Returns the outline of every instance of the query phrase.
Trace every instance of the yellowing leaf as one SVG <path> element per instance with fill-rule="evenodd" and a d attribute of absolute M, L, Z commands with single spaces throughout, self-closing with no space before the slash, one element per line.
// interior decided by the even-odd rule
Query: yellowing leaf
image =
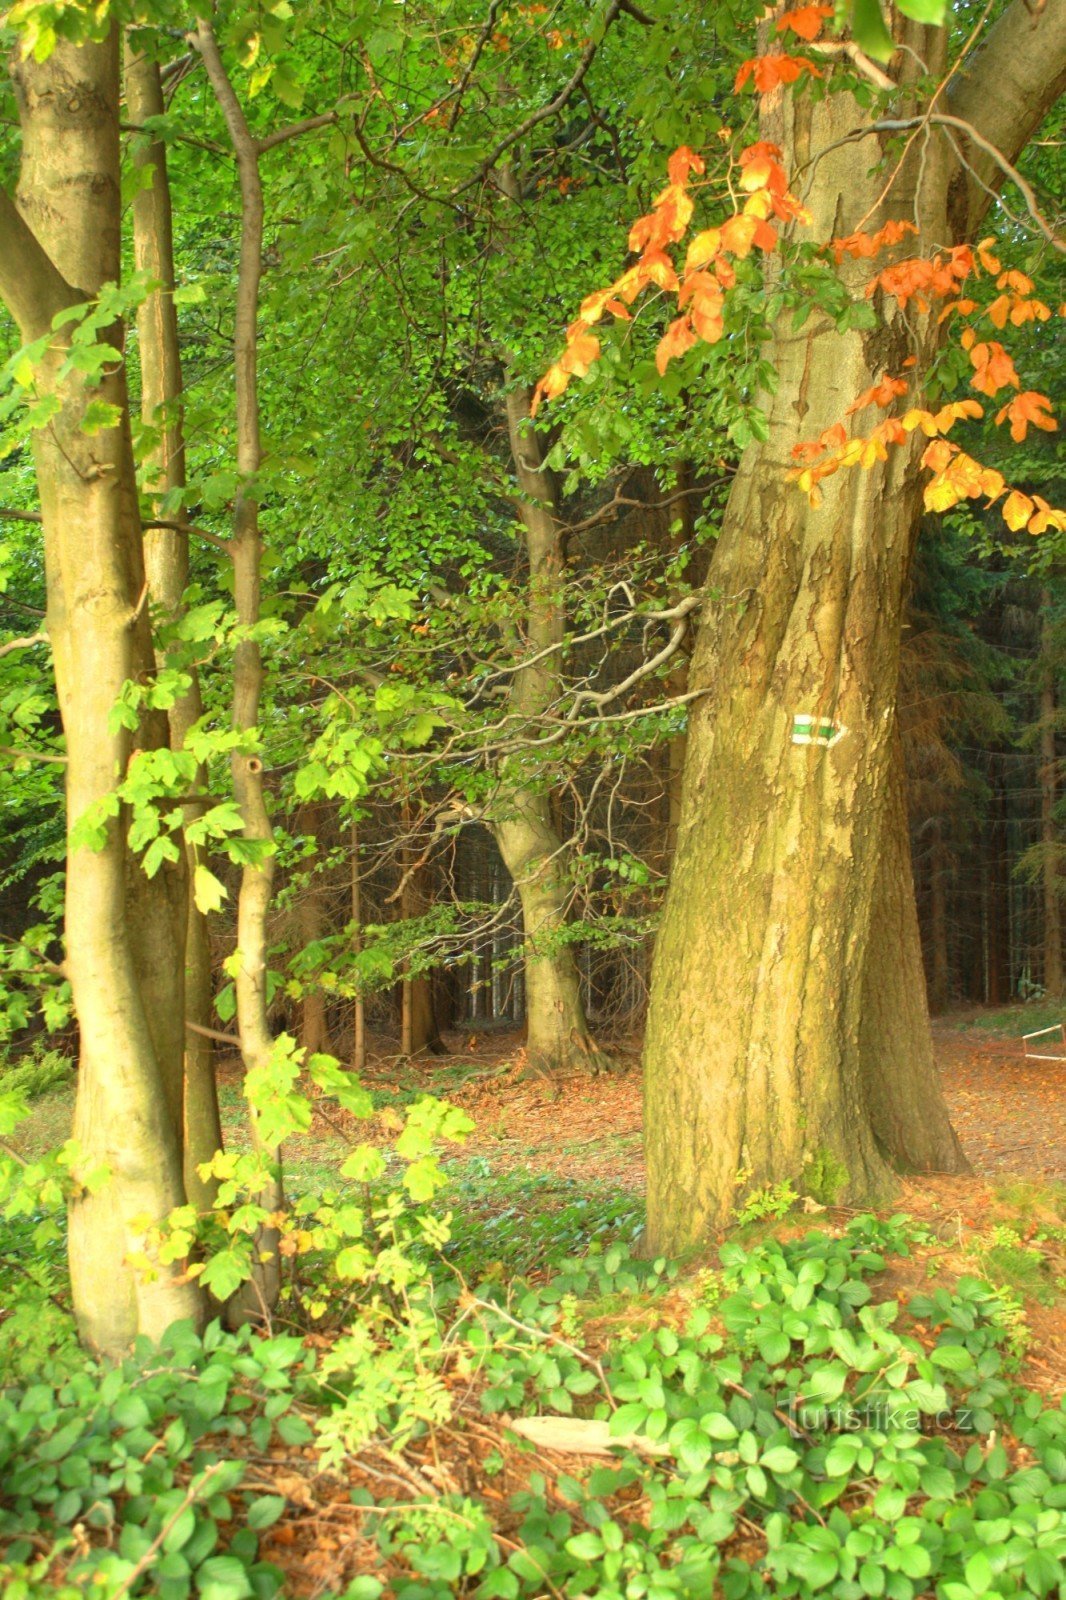
<path fill-rule="evenodd" d="M 1005 521 L 1012 532 L 1017 532 L 1026 526 L 1034 509 L 1034 504 L 1030 497 L 1018 490 L 1013 490 L 1003 504 L 1002 513 Z"/>
<path fill-rule="evenodd" d="M 195 867 L 193 892 L 196 906 L 203 915 L 218 910 L 228 893 L 225 887 L 206 866 L 199 864 Z"/>

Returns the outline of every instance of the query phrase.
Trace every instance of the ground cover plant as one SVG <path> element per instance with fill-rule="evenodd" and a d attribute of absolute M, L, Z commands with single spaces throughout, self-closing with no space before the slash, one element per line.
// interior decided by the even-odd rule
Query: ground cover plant
<path fill-rule="evenodd" d="M 1063 1229 L 1030 1227 L 1048 1194 L 1014 1194 L 997 1206 L 1004 1220 L 944 1256 L 956 1220 L 803 1211 L 788 1194 L 742 1210 L 736 1227 L 698 1263 L 633 1258 L 634 1201 L 622 1194 L 581 1197 L 536 1174 L 492 1180 L 463 1162 L 424 1210 L 396 1178 L 340 1189 L 335 1206 L 359 1206 L 372 1230 L 406 1243 L 364 1281 L 349 1278 L 343 1313 L 318 1297 L 347 1244 L 310 1247 L 272 1330 L 174 1327 L 159 1346 L 143 1341 L 119 1366 L 101 1367 L 77 1350 L 62 1287 L 25 1227 L 3 1264 L 7 1307 L 22 1258 L 37 1266 L 0 1329 L 4 1384 L 0 1410 L 0 1520 L 6 1592 L 24 1597 L 62 1594 L 243 1597 L 276 1594 L 438 1596 L 760 1594 L 969 1598 L 1057 1594 L 1066 1571 L 1066 1413 L 1025 1369 L 1027 1284 L 1005 1282 L 1004 1248 L 1055 1261 Z M 26 1364 L 19 1307 L 56 1291 L 57 1315 Z"/>

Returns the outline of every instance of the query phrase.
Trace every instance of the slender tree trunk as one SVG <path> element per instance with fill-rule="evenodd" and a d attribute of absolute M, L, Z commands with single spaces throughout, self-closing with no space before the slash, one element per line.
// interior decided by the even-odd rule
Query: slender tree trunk
<path fill-rule="evenodd" d="M 150 491 L 162 504 L 159 511 L 180 521 L 180 512 L 166 497 L 177 497 L 185 485 L 185 452 L 181 411 L 182 379 L 177 314 L 172 292 L 175 282 L 171 206 L 165 143 L 160 139 L 135 145 L 134 164 L 152 180 L 137 190 L 132 204 L 135 264 L 161 286 L 140 305 L 137 318 L 141 376 L 141 406 L 143 422 L 158 430 L 158 443 L 149 460 Z M 183 980 L 183 993 L 161 998 L 160 1006 L 182 1032 L 181 1047 L 184 1059 L 182 1106 L 185 1185 L 189 1200 L 202 1210 L 210 1207 L 218 1184 L 201 1179 L 198 1171 L 223 1145 L 211 1040 L 185 1026 L 186 1022 L 206 1030 L 211 1021 L 212 979 L 208 925 L 190 893 L 198 847 L 186 848 L 187 871 L 175 913 L 184 925 L 184 963 L 172 971 Z M 169 619 L 181 614 L 189 570 L 189 533 L 180 527 L 156 527 L 144 532 L 144 560 L 151 598 Z M 126 44 L 125 89 L 129 118 L 138 127 L 166 112 L 158 63 Z M 198 677 L 193 667 L 189 688 L 169 712 L 171 748 L 181 750 L 190 727 L 203 714 Z M 189 823 L 203 813 L 203 805 L 191 805 L 184 812 Z M 203 773 L 195 781 L 195 789 L 204 788 Z"/>
<path fill-rule="evenodd" d="M 566 940 L 569 894 L 564 845 L 551 817 L 550 798 L 520 755 L 503 762 L 491 819 L 492 831 L 519 896 L 523 916 L 528 1066 L 533 1072 L 550 1073 L 578 1066 L 597 1068 L 607 1064 L 591 1039 L 581 1002 L 579 976 L 571 945 Z M 519 508 L 528 559 L 526 642 L 532 663 L 515 672 L 509 705 L 512 716 L 529 719 L 529 734 L 535 734 L 538 719 L 558 696 L 560 667 L 558 648 L 563 638 L 563 558 L 554 479 L 544 462 L 530 419 L 528 391 L 518 386 L 506 396 L 508 431 L 520 494 Z"/>
<path fill-rule="evenodd" d="M 301 1003 L 300 1044 L 309 1054 L 321 1053 L 332 1054 L 332 1043 L 329 1026 L 326 994 L 315 974 L 306 981 Z M 321 873 L 314 870 L 313 863 L 309 863 L 308 882 L 300 889 L 296 907 L 296 918 L 300 938 L 305 946 L 321 940 L 328 932 L 327 888 Z M 300 833 L 308 833 L 321 842 L 324 836 L 325 810 L 322 806 L 308 805 L 301 809 L 297 824 Z"/>
<path fill-rule="evenodd" d="M 362 949 L 362 937 L 363 915 L 360 870 L 359 830 L 357 821 L 353 819 L 351 826 L 351 888 L 352 944 L 353 953 L 357 958 Z M 365 1006 L 361 982 L 357 972 L 356 979 L 356 993 L 353 1008 L 353 1035 L 351 1059 L 351 1070 L 360 1075 L 365 1071 L 366 1058 Z"/>
<path fill-rule="evenodd" d="M 255 479 L 261 460 L 257 359 L 257 324 L 263 236 L 263 198 L 257 150 L 242 109 L 227 75 L 213 30 L 201 21 L 195 38 L 213 91 L 224 116 L 237 161 L 241 198 L 241 229 L 234 341 L 234 366 L 239 486 L 235 507 L 232 549 L 236 611 L 239 624 L 251 630 L 259 620 L 262 549 Z M 240 959 L 235 982 L 238 1028 L 245 1071 L 258 1077 L 268 1070 L 274 1048 L 268 1017 L 267 974 L 267 922 L 274 873 L 273 834 L 266 803 L 261 758 L 238 750 L 231 759 L 234 793 L 241 812 L 244 838 L 263 848 L 257 860 L 243 867 L 238 901 L 237 949 Z M 257 1268 L 254 1282 L 235 1296 L 229 1310 L 234 1321 L 253 1319 L 276 1303 L 280 1282 L 277 1229 L 267 1223 L 257 1235 Z M 259 645 L 254 638 L 245 638 L 235 647 L 233 726 L 240 733 L 257 729 L 264 673 Z M 257 1112 L 248 1106 L 253 1141 L 273 1173 L 258 1198 L 269 1214 L 279 1211 L 284 1203 L 280 1149 L 267 1149 L 261 1141 Z"/>
<path fill-rule="evenodd" d="M 401 983 L 401 1053 L 409 1058 L 427 1053 L 444 1054 L 445 1050 L 436 1021 L 431 974 L 413 974 L 407 971 Z M 416 842 L 401 850 L 401 866 L 403 881 L 400 897 L 400 915 L 405 922 L 417 919 L 426 913 L 430 903 L 425 867 L 417 865 L 418 847 Z M 403 823 L 405 835 L 409 838 L 412 824 L 410 807 L 404 802 Z"/>
<path fill-rule="evenodd" d="M 950 964 L 948 943 L 947 896 L 949 861 L 944 842 L 944 827 L 941 819 L 934 820 L 930 856 L 929 945 L 929 999 L 931 1012 L 936 1015 L 946 1010 L 950 999 Z"/>
<path fill-rule="evenodd" d="M 82 1040 L 74 1129 L 88 1170 L 104 1165 L 110 1176 L 100 1189 L 79 1192 L 70 1206 L 70 1263 L 74 1308 L 82 1338 L 94 1349 L 118 1357 L 138 1333 L 157 1337 L 177 1318 L 201 1319 L 204 1299 L 176 1266 L 145 1274 L 134 1263 L 145 1251 L 144 1229 L 184 1202 L 180 1133 L 173 1093 L 180 1084 L 180 1060 L 160 1058 L 166 1041 L 147 1010 L 134 943 L 138 930 L 151 927 L 169 961 L 165 885 L 152 892 L 130 876 L 123 817 L 106 822 L 98 850 L 77 842 L 71 832 L 124 772 L 133 748 L 128 731 L 111 729 L 109 716 L 125 682 L 151 670 L 152 656 L 120 329 L 111 332 L 117 356 L 109 374 L 92 388 L 75 376 L 60 380 L 61 340 L 45 360 L 38 381 L 62 403 L 50 426 L 33 434 L 44 531 L 49 629 L 68 753 L 66 961 Z M 77 303 L 119 276 L 120 220 L 118 33 L 113 28 L 104 43 L 76 46 L 60 41 L 46 61 L 21 60 L 13 70 L 23 134 L 18 203 L 31 235 L 3 203 L 0 285 L 27 338 L 47 330 L 28 316 L 29 301 L 65 279 L 67 303 Z M 81 430 L 85 405 L 94 398 L 112 404 L 121 421 L 90 436 Z M 5 269 L 11 248 L 23 249 L 33 285 L 11 283 Z M 133 916 L 131 890 L 141 903 Z"/>
<path fill-rule="evenodd" d="M 1051 642 L 1051 594 L 1045 590 L 1042 594 L 1044 621 L 1042 631 L 1042 651 L 1044 658 L 1040 692 L 1040 747 L 1041 837 L 1043 848 L 1042 880 L 1044 915 L 1044 986 L 1047 996 L 1056 998 L 1062 995 L 1064 987 L 1063 979 L 1062 850 L 1056 813 L 1058 793 L 1058 763 L 1056 733 L 1057 711 L 1056 680 Z"/>

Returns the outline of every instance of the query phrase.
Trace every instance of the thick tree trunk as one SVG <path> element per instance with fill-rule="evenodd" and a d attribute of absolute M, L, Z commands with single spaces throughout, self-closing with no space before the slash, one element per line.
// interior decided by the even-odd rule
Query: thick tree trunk
<path fill-rule="evenodd" d="M 873 926 L 893 754 L 901 610 L 920 506 L 916 442 L 867 470 L 842 471 L 825 482 L 821 506 L 811 508 L 783 482 L 795 443 L 819 437 L 876 380 L 914 355 L 920 373 L 935 348 L 937 329 L 911 306 L 905 319 L 888 306 L 878 331 L 841 333 L 817 310 L 800 332 L 786 313 L 763 352 L 777 379 L 775 394 L 763 397 L 770 436 L 744 453 L 709 575 L 717 609 L 706 613 L 691 671 L 691 686 L 708 690 L 692 717 L 677 853 L 656 952 L 645 1057 L 649 1247 L 656 1252 L 682 1247 L 728 1219 L 739 1183 L 793 1179 L 825 1197 L 877 1200 L 890 1186 L 889 1156 L 926 1117 L 935 1133 L 918 1158 L 959 1160 L 944 1132 L 938 1087 L 914 1044 L 921 1027 L 912 1010 L 870 998 L 871 1011 L 902 1018 L 887 1057 L 908 1081 L 883 1104 L 873 1092 L 872 1027 L 863 1028 L 871 961 L 894 962 L 896 995 L 909 966 L 919 980 L 915 945 L 886 953 Z M 869 113 L 844 91 L 815 100 L 778 90 L 762 100 L 761 135 L 780 146 L 787 170 L 809 177 L 810 236 L 822 241 L 905 217 L 920 227 L 906 254 L 927 254 L 977 229 L 1002 169 L 956 125 L 950 145 L 935 113 L 902 160 L 890 154 L 891 185 L 879 167 Z M 1013 0 L 940 99 L 1011 161 L 1052 104 L 1066 73 L 1066 6 L 1033 9 Z M 922 69 L 938 79 L 944 66 L 945 32 L 913 27 L 893 15 L 901 74 L 913 83 Z M 813 716 L 835 722 L 840 734 L 825 743 L 793 743 L 794 717 Z M 854 298 L 863 297 L 869 264 L 850 265 L 842 273 Z M 925 111 L 901 91 L 893 112 Z M 911 912 L 896 908 L 897 926 L 909 926 Z"/>
<path fill-rule="evenodd" d="M 569 896 L 565 865 L 565 847 L 552 818 L 549 795 L 538 784 L 538 775 L 519 754 L 503 763 L 490 819 L 492 831 L 519 896 L 523 916 L 528 1069 L 548 1074 L 578 1066 L 597 1068 L 608 1064 L 592 1042 L 581 1001 L 579 976 L 571 945 L 565 940 Z M 519 719 L 528 719 L 528 735 L 535 738 L 540 717 L 558 696 L 564 620 L 562 599 L 563 557 L 554 478 L 545 464 L 530 419 L 530 395 L 524 388 L 513 388 L 506 399 L 508 431 L 520 497 L 518 505 L 529 560 L 525 642 L 532 662 L 515 672 L 508 710 Z"/>
<path fill-rule="evenodd" d="M 234 369 L 237 436 L 237 468 L 241 482 L 236 499 L 231 547 L 234 570 L 234 595 L 238 622 L 249 631 L 259 622 L 262 547 L 255 479 L 261 460 L 258 383 L 258 307 L 263 241 L 263 198 L 257 149 L 225 68 L 211 26 L 201 21 L 195 41 L 226 123 L 237 161 L 241 198 L 241 230 L 234 340 Z M 241 1052 L 246 1073 L 260 1078 L 268 1071 L 274 1048 L 268 1016 L 267 971 L 267 923 L 274 875 L 273 834 L 266 802 L 261 758 L 237 750 L 231 760 L 234 794 L 243 820 L 243 837 L 263 848 L 259 858 L 243 867 L 238 900 L 236 1006 Z M 277 1227 L 266 1222 L 256 1236 L 255 1273 L 252 1282 L 234 1296 L 228 1307 L 231 1323 L 258 1319 L 275 1305 L 281 1288 Z M 248 733 L 257 729 L 264 675 L 260 647 L 254 637 L 246 637 L 235 647 L 233 674 L 233 727 Z M 254 1145 L 271 1172 L 257 1198 L 269 1214 L 280 1211 L 284 1203 L 280 1149 L 266 1148 L 260 1135 L 258 1113 L 249 1103 L 249 1123 Z"/>
<path fill-rule="evenodd" d="M 908 354 L 927 355 L 934 335 L 919 322 L 912 332 L 898 318 L 873 334 L 841 333 L 817 310 L 799 334 L 784 316 L 766 353 L 778 379 L 775 394 L 763 397 L 770 437 L 747 450 L 730 495 L 709 581 L 724 599 L 705 614 L 690 674 L 691 687 L 708 689 L 692 718 L 677 853 L 655 957 L 646 1047 L 645 1121 L 648 1173 L 648 1243 L 655 1252 L 680 1248 L 728 1219 L 741 1186 L 792 1179 L 823 1198 L 880 1199 L 892 1184 L 867 1097 L 862 1031 L 874 899 L 893 759 L 901 613 L 920 506 L 916 449 L 899 449 L 869 470 L 843 471 L 826 481 L 816 509 L 783 481 L 794 444 L 828 429 L 885 370 L 898 372 Z M 844 140 L 863 115 L 847 93 L 835 93 L 816 105 L 779 95 L 764 105 L 763 134 L 780 145 L 793 172 L 820 155 L 817 185 L 807 197 L 816 239 L 848 233 L 867 212 L 869 229 L 878 227 L 879 174 L 870 175 L 871 153 Z M 921 199 L 927 228 L 946 217 L 942 165 L 930 151 Z M 940 1106 L 936 1080 L 913 1072 L 907 1124 L 922 1120 L 925 1100 Z M 825 718 L 840 731 L 829 744 L 794 742 L 795 718 Z M 901 178 L 892 209 L 908 216 L 915 201 L 912 175 Z M 868 268 L 848 274 L 852 294 L 862 295 Z"/>
<path fill-rule="evenodd" d="M 109 716 L 125 682 L 151 669 L 152 657 L 124 371 L 116 329 L 116 360 L 110 373 L 91 391 L 75 377 L 59 381 L 60 349 L 46 358 L 39 382 L 58 396 L 63 409 L 33 439 L 44 529 L 49 631 L 68 752 L 66 962 L 82 1039 L 74 1131 L 88 1171 L 103 1164 L 111 1176 L 100 1189 L 80 1192 L 70 1206 L 70 1262 L 74 1308 L 82 1338 L 94 1349 L 118 1357 L 138 1333 L 157 1338 L 174 1319 L 202 1317 L 204 1297 L 174 1267 L 147 1274 L 133 1264 L 145 1252 L 144 1229 L 184 1202 L 180 1136 L 180 1061 L 165 1038 L 167 1018 L 148 1014 L 136 946 L 150 929 L 160 958 L 172 968 L 178 955 L 167 935 L 166 881 L 154 887 L 130 874 L 122 817 L 106 823 L 101 849 L 78 844 L 69 834 L 124 772 L 133 747 L 128 732 L 110 729 Z M 77 302 L 119 277 L 120 226 L 118 37 L 114 29 L 105 43 L 75 47 L 61 41 L 46 62 L 21 61 L 14 70 L 23 136 L 18 205 L 47 257 L 27 263 L 42 284 L 57 272 L 73 286 L 67 301 Z M 91 437 L 80 429 L 85 404 L 98 398 L 115 406 L 122 422 Z M 3 291 L 29 338 L 43 331 L 25 322 L 23 290 Z"/>
<path fill-rule="evenodd" d="M 158 443 L 149 459 L 150 492 L 159 499 L 185 487 L 185 451 L 181 411 L 182 379 L 177 313 L 172 293 L 175 282 L 171 206 L 165 143 L 157 139 L 135 146 L 134 165 L 152 175 L 148 187 L 139 187 L 132 202 L 135 265 L 160 285 L 139 307 L 137 319 L 141 377 L 141 407 L 143 422 L 158 430 Z M 167 996 L 166 1013 L 181 1030 L 184 1062 L 181 1111 L 184 1139 L 185 1188 L 190 1201 L 202 1210 L 211 1205 L 218 1184 L 201 1179 L 198 1169 L 223 1145 L 211 1040 L 195 1029 L 208 1029 L 211 1020 L 212 976 L 207 919 L 198 909 L 190 891 L 198 848 L 187 846 L 187 874 L 175 913 L 184 925 L 184 963 L 175 970 L 183 980 L 183 996 Z M 181 614 L 189 570 L 188 531 L 180 526 L 148 528 L 144 537 L 144 560 L 151 598 L 169 619 Z M 165 106 L 158 62 L 127 45 L 125 63 L 125 95 L 130 119 L 137 127 L 165 113 Z M 190 727 L 203 714 L 198 678 L 192 668 L 190 687 L 169 712 L 171 748 L 181 750 Z M 202 814 L 202 804 L 185 808 L 188 822 Z M 176 509 L 163 499 L 162 514 L 174 517 Z M 200 791 L 204 786 L 202 773 L 193 786 Z"/>
<path fill-rule="evenodd" d="M 1040 698 L 1040 754 L 1042 877 L 1044 916 L 1044 988 L 1047 996 L 1057 998 L 1063 994 L 1062 894 L 1063 890 L 1062 849 L 1056 812 L 1058 793 L 1058 763 L 1056 733 L 1057 711 L 1056 679 L 1052 652 L 1050 619 L 1051 595 L 1045 590 L 1042 596 L 1044 615 L 1042 647 L 1045 659 L 1042 672 Z"/>

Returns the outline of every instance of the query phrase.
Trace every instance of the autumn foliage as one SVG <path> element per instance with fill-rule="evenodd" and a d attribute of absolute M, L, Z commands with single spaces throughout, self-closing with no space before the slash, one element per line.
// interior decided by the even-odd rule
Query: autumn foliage
<path fill-rule="evenodd" d="M 775 221 L 809 223 L 810 217 L 790 189 L 777 146 L 761 141 L 741 151 L 730 188 L 746 198 L 727 220 L 693 235 L 680 268 L 672 251 L 683 242 L 695 212 L 694 181 L 705 173 L 704 159 L 686 146 L 675 151 L 668 164 L 669 183 L 629 232 L 629 248 L 639 259 L 609 286 L 588 296 L 567 332 L 565 350 L 536 386 L 532 408 L 563 393 L 572 378 L 584 376 L 600 355 L 600 339 L 590 330 L 607 314 L 630 321 L 630 307 L 649 288 L 676 297 L 678 313 L 658 342 L 655 361 L 659 371 L 700 342 L 715 343 L 723 339 L 725 298 L 737 279 L 733 263 L 754 251 L 771 252 L 779 242 Z M 1050 309 L 1033 295 L 1033 281 L 1017 269 L 1003 269 L 991 240 L 900 260 L 878 270 L 866 284 L 866 297 L 894 301 L 899 310 L 930 316 L 939 301 L 938 322 L 961 328 L 958 344 L 970 356 L 972 389 L 991 399 L 1010 389 L 1018 391 L 995 411 L 995 425 L 1009 424 L 1012 441 L 1023 442 L 1030 426 L 1048 432 L 1058 429 L 1047 395 L 1023 389 L 1012 358 L 1001 341 L 981 336 L 980 323 L 986 318 L 996 332 L 1050 319 Z M 1066 529 L 1066 513 L 1009 486 L 1000 471 L 982 465 L 946 436 L 958 422 L 984 418 L 983 403 L 969 397 L 928 410 L 917 391 L 899 413 L 884 417 L 865 434 L 850 436 L 843 420 L 792 448 L 796 465 L 787 474 L 817 507 L 822 481 L 844 468 L 870 469 L 918 431 L 930 440 L 920 460 L 931 475 L 923 491 L 926 510 L 943 512 L 967 498 L 1003 499 L 1002 514 L 1012 531 Z M 871 260 L 919 231 L 909 219 L 891 219 L 873 233 L 857 232 L 830 240 L 823 250 L 834 262 Z M 846 409 L 845 418 L 874 407 L 887 411 L 921 384 L 911 356 L 904 364 L 909 376 L 885 374 Z M 814 38 L 829 7 L 808 6 L 779 17 L 776 31 L 790 28 L 804 39 Z M 751 75 L 761 90 L 790 58 L 777 53 L 744 63 L 737 84 Z M 997 295 L 986 306 L 963 291 L 963 285 L 992 282 Z M 795 81 L 796 73 L 773 82 Z"/>
<path fill-rule="evenodd" d="M 739 157 L 738 189 L 745 197 L 742 207 L 718 226 L 699 231 L 690 241 L 680 273 L 669 251 L 683 240 L 695 211 L 691 178 L 705 173 L 704 159 L 685 146 L 674 152 L 668 164 L 669 183 L 654 200 L 653 209 L 631 227 L 628 244 L 639 260 L 606 288 L 589 295 L 581 305 L 579 317 L 567 330 L 566 349 L 537 385 L 533 403 L 534 414 L 542 400 L 560 396 L 572 377 L 583 377 L 600 353 L 600 341 L 590 330 L 607 313 L 628 321 L 629 307 L 650 287 L 676 295 L 680 315 L 672 321 L 657 346 L 656 363 L 661 374 L 671 359 L 684 353 L 700 340 L 713 344 L 724 336 L 724 297 L 737 281 L 733 261 L 747 257 L 754 250 L 771 251 L 779 238 L 771 219 L 807 221 L 809 215 L 790 192 L 777 147 L 761 141 L 746 148 Z"/>

